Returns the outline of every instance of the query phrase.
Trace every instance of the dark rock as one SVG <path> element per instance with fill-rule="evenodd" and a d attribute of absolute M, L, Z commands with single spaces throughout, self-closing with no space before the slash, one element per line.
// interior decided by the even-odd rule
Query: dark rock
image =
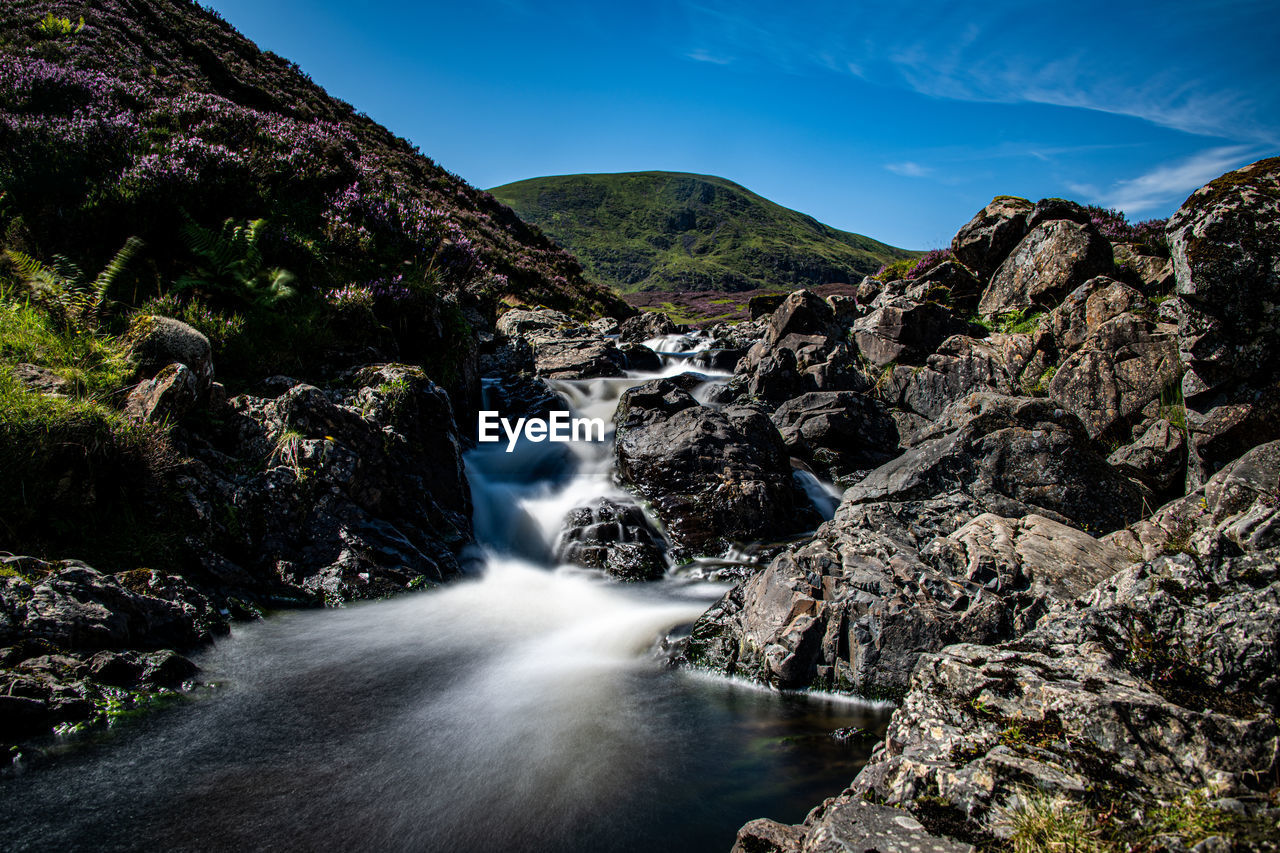
<path fill-rule="evenodd" d="M 1110 243 L 1090 227 L 1065 220 L 1056 220 L 1041 224 L 1027 234 L 994 274 L 979 303 L 978 310 L 981 315 L 988 317 L 1036 306 L 1051 308 L 1072 290 L 1092 277 L 1110 273 L 1114 267 Z"/>
<path fill-rule="evenodd" d="M 141 382 L 130 391 L 124 403 L 123 411 L 126 416 L 140 423 L 172 423 L 179 420 L 194 408 L 199 400 L 200 390 L 195 374 L 184 364 L 174 363 L 162 369 L 152 378 Z"/>
<path fill-rule="evenodd" d="M 613 340 L 559 312 L 547 309 L 529 310 L 516 309 L 503 314 L 495 325 L 496 332 L 508 338 L 522 340 L 532 348 L 536 375 L 555 379 L 567 379 L 621 376 L 626 368 L 626 359 Z"/>
<path fill-rule="evenodd" d="M 647 581 L 660 579 L 665 573 L 666 567 L 659 536 L 654 532 L 639 507 L 601 498 L 591 505 L 573 509 L 566 517 L 557 549 L 557 560 L 589 568 L 599 568 L 622 581 Z"/>
<path fill-rule="evenodd" d="M 731 853 L 863 853 L 974 853 L 974 846 L 931 833 L 911 812 L 905 809 L 873 804 L 855 797 L 845 795 L 827 800 L 810 814 L 802 825 L 793 827 L 766 820 L 753 821 L 741 828 Z"/>
<path fill-rule="evenodd" d="M 1042 223 L 1060 220 L 1066 220 L 1084 225 L 1090 223 L 1090 214 L 1084 207 L 1075 202 L 1060 198 L 1046 198 L 1037 202 L 1028 217 L 1028 231 L 1032 230 Z"/>
<path fill-rule="evenodd" d="M 647 340 L 680 334 L 681 329 L 665 314 L 655 311 L 651 311 L 638 314 L 623 321 L 618 329 L 622 341 L 627 342 L 642 343 Z"/>
<path fill-rule="evenodd" d="M 933 300 L 943 302 L 957 312 L 969 313 L 976 310 L 978 300 L 984 288 L 984 282 L 978 279 L 970 268 L 955 260 L 946 260 L 937 264 L 915 279 L 916 285 L 924 288 L 917 301 Z"/>
<path fill-rule="evenodd" d="M 945 307 L 937 303 L 917 304 L 905 301 L 879 308 L 854 323 L 853 337 L 858 350 L 870 363 L 879 368 L 891 363 L 920 364 L 945 340 L 953 335 L 967 333 L 968 323 L 956 317 Z"/>
<path fill-rule="evenodd" d="M 811 392 L 789 400 L 777 409 L 772 417 L 791 455 L 800 457 L 826 472 L 831 480 L 853 470 L 874 468 L 896 455 L 899 449 L 896 425 L 878 400 L 850 392 Z"/>
<path fill-rule="evenodd" d="M 657 371 L 662 369 L 662 359 L 655 351 L 640 343 L 625 343 L 619 349 L 624 359 L 627 369 L 633 371 Z"/>
<path fill-rule="evenodd" d="M 847 491 L 842 508 L 884 501 L 899 503 L 927 500 L 960 489 L 988 511 L 1014 517 L 1035 513 L 1102 532 L 1113 530 L 1139 517 L 1142 496 L 1128 480 L 1105 463 L 1077 417 L 1044 400 L 975 393 L 952 404 L 929 430 L 916 437 L 913 446 Z"/>
<path fill-rule="evenodd" d="M 764 339 L 769 346 L 776 345 L 790 335 L 813 336 L 827 336 L 831 331 L 831 326 L 834 320 L 834 313 L 829 305 L 820 297 L 807 290 L 799 290 L 787 295 L 777 309 L 771 314 L 767 325 Z"/>
<path fill-rule="evenodd" d="M 972 270 L 981 281 L 986 281 L 1028 232 L 1027 219 L 1033 208 L 1032 203 L 1025 199 L 1008 196 L 1001 196 L 994 199 L 955 235 L 951 245 L 952 252 L 956 259 Z"/>
<path fill-rule="evenodd" d="M 780 293 L 773 293 L 758 294 L 749 298 L 748 303 L 748 311 L 749 319 L 754 320 L 771 315 L 782 303 L 788 294 Z"/>
<path fill-rule="evenodd" d="M 1064 361 L 1049 383 L 1048 390 L 1050 398 L 1079 416 L 1091 436 L 1095 438 L 1130 425 L 1148 404 L 1176 385 L 1180 375 L 1175 328 L 1163 326 L 1126 312 L 1099 325 L 1080 348 Z"/>
<path fill-rule="evenodd" d="M 675 544 L 703 553 L 723 549 L 730 541 L 784 535 L 804 529 L 808 520 L 799 508 L 805 505 L 792 481 L 788 454 L 778 432 L 766 416 L 755 410 L 734 406 L 719 410 L 697 405 L 688 394 L 663 379 L 638 386 L 624 394 L 616 416 L 618 431 L 616 450 L 620 477 L 635 488 L 651 503 Z"/>
<path fill-rule="evenodd" d="M 1113 244 L 1113 253 L 1118 271 L 1129 279 L 1145 293 L 1154 297 L 1172 293 L 1175 287 L 1175 280 L 1171 258 L 1147 254 L 1142 245 L 1122 242 Z"/>
<path fill-rule="evenodd" d="M 937 418 L 949 405 L 971 393 L 985 391 L 1011 395 L 1015 389 L 1004 364 L 1001 352 L 987 343 L 963 336 L 954 336 L 943 342 L 927 360 L 923 369 L 902 368 L 894 371 L 879 392 L 883 398 L 907 411 L 932 419 Z"/>
<path fill-rule="evenodd" d="M 808 389 L 799 372 L 794 352 L 784 348 L 763 357 L 755 364 L 747 382 L 746 393 L 751 397 L 766 403 L 775 405 L 799 395 Z"/>
<path fill-rule="evenodd" d="M 10 368 L 10 375 L 18 382 L 30 389 L 46 396 L 62 397 L 70 396 L 72 390 L 71 383 L 50 368 L 26 363 L 17 363 Z"/>

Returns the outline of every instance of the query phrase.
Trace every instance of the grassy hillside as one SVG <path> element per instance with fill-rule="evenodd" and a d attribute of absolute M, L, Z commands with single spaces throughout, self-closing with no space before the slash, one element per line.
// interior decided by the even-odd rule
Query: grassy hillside
<path fill-rule="evenodd" d="M 539 227 L 582 261 L 590 277 L 626 292 L 647 290 L 718 291 L 787 288 L 857 280 L 888 262 L 915 255 L 861 235 L 840 231 L 768 200 L 724 178 L 673 172 L 641 172 L 540 177 L 490 189 L 493 196 Z"/>

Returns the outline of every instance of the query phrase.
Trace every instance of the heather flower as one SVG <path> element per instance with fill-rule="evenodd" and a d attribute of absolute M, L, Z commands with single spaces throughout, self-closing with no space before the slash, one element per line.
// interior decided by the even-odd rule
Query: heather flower
<path fill-rule="evenodd" d="M 950 249 L 936 249 L 928 252 L 923 256 L 916 263 L 906 274 L 906 279 L 915 279 L 923 275 L 943 262 L 950 259 L 952 255 Z"/>

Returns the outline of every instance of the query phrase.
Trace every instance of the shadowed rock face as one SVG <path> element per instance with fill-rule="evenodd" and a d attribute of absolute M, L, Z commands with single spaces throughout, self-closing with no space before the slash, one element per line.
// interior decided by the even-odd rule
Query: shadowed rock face
<path fill-rule="evenodd" d="M 1003 195 L 993 200 L 956 234 L 951 245 L 952 252 L 957 259 L 973 270 L 981 281 L 986 282 L 1006 257 L 1028 232 L 1027 219 L 1034 206 L 1029 200 Z"/>

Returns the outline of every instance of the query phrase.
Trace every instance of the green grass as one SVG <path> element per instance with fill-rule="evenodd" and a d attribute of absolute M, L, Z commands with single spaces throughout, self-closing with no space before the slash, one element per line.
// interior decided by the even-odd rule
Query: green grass
<path fill-rule="evenodd" d="M 886 264 L 904 258 L 913 264 L 919 253 L 899 249 L 863 236 L 834 229 L 798 212 L 777 205 L 724 178 L 671 172 L 643 172 L 536 178 L 494 188 L 491 193 L 579 257 L 591 278 L 626 292 L 641 290 L 741 290 L 814 286 L 831 282 L 855 282 Z"/>

